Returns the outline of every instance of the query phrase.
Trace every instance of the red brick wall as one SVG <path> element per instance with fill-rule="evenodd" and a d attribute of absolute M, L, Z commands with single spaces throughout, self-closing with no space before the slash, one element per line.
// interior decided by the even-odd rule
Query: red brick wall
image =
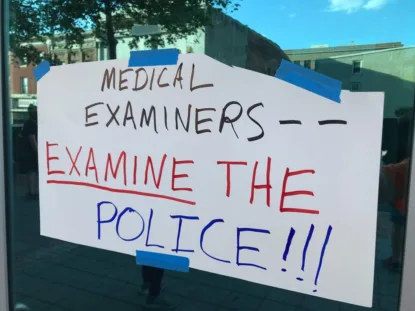
<path fill-rule="evenodd" d="M 9 56 L 10 62 L 10 86 L 11 94 L 21 94 L 21 78 L 28 77 L 28 94 L 37 94 L 37 85 L 33 73 L 34 65 L 20 66 L 19 60 L 14 58 L 14 55 L 10 54 Z M 96 61 L 96 56 L 97 52 L 95 47 L 86 48 L 81 51 L 79 50 L 75 50 L 70 53 L 66 50 L 56 50 L 55 54 L 58 59 L 63 63 L 85 62 L 92 61 Z M 38 50 L 45 53 L 48 53 L 48 49 L 46 45 L 42 46 L 38 46 Z"/>
<path fill-rule="evenodd" d="M 36 81 L 33 74 L 33 70 L 34 66 L 33 65 L 29 65 L 22 67 L 20 67 L 19 60 L 15 58 L 12 53 L 9 58 L 10 66 L 10 90 L 11 94 L 21 94 L 21 78 L 28 77 L 28 94 L 37 94 L 37 86 Z M 39 51 L 47 53 L 48 49 L 46 45 L 38 47 Z"/>

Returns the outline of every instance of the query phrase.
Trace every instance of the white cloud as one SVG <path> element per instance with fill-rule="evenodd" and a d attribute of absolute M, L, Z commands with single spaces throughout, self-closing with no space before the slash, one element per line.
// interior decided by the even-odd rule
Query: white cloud
<path fill-rule="evenodd" d="M 343 11 L 347 13 L 352 13 L 357 11 L 365 4 L 365 0 L 329 0 L 329 10 L 333 12 Z"/>
<path fill-rule="evenodd" d="M 373 10 L 380 9 L 387 5 L 392 0 L 329 0 L 329 6 L 328 10 L 332 12 L 345 12 L 349 14 L 356 12 L 362 9 L 369 10 Z"/>
<path fill-rule="evenodd" d="M 296 17 L 296 13 L 293 13 L 289 14 L 289 17 L 292 18 Z"/>
<path fill-rule="evenodd" d="M 287 7 L 284 5 L 280 5 L 279 8 L 281 10 L 285 10 Z"/>
<path fill-rule="evenodd" d="M 364 6 L 365 9 L 370 10 L 374 10 L 383 8 L 389 1 L 390 0 L 369 0 Z"/>

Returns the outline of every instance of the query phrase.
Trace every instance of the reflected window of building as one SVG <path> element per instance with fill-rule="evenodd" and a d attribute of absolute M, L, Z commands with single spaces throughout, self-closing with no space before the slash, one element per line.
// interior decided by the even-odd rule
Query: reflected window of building
<path fill-rule="evenodd" d="M 362 65 L 362 61 L 353 61 L 353 74 L 360 74 L 361 72 Z"/>
<path fill-rule="evenodd" d="M 20 85 L 21 83 L 20 88 L 21 88 L 20 91 L 21 94 L 28 94 L 28 78 L 26 77 L 22 77 L 20 80 Z"/>
<path fill-rule="evenodd" d="M 360 83 L 354 82 L 351 83 L 350 91 L 355 92 L 359 92 L 360 90 Z"/>
<path fill-rule="evenodd" d="M 311 69 L 311 60 L 305 60 L 304 63 L 304 67 L 308 69 Z"/>
<path fill-rule="evenodd" d="M 294 64 L 299 65 L 301 65 L 301 61 L 294 61 Z"/>
<path fill-rule="evenodd" d="M 78 53 L 68 53 L 68 58 L 67 56 L 68 62 L 68 64 L 73 64 L 81 62 L 82 58 L 83 55 L 79 55 Z"/>
<path fill-rule="evenodd" d="M 27 67 L 28 63 L 28 61 L 27 57 L 22 57 L 20 60 L 20 67 Z"/>

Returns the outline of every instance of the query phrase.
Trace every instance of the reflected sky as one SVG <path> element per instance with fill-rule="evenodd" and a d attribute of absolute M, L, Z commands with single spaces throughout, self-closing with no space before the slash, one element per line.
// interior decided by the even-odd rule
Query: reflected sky
<path fill-rule="evenodd" d="M 331 46 L 348 45 L 353 41 L 358 44 L 399 41 L 403 42 L 406 46 L 415 45 L 415 40 L 413 34 L 415 27 L 415 20 L 413 16 L 415 9 L 415 1 L 411 0 L 286 0 L 242 0 L 240 10 L 231 14 L 235 18 L 277 43 L 284 49 L 307 48 L 316 45 L 328 44 Z"/>

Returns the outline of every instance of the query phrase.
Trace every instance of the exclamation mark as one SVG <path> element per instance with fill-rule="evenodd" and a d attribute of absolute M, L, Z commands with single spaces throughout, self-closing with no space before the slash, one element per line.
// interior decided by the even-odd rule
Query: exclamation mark
<path fill-rule="evenodd" d="M 304 246 L 302 258 L 302 263 L 301 270 L 304 271 L 305 267 L 306 257 L 309 244 L 311 239 L 313 235 L 314 229 L 314 225 L 312 224 L 309 231 L 306 241 L 306 242 Z M 297 279 L 298 281 L 302 281 L 305 279 L 298 277 Z"/>
<path fill-rule="evenodd" d="M 326 236 L 321 252 L 319 263 L 314 283 L 316 287 L 317 286 L 318 280 L 322 265 L 325 252 L 327 244 L 328 244 L 332 230 L 332 227 L 331 224 L 328 228 Z M 317 293 L 317 289 L 316 289 L 312 291 Z"/>
<path fill-rule="evenodd" d="M 295 231 L 292 227 L 290 230 L 289 236 L 288 236 L 286 245 L 285 250 L 283 254 L 283 260 L 286 261 L 288 256 L 292 240 L 295 234 Z M 281 270 L 284 272 L 288 271 L 284 268 Z"/>

